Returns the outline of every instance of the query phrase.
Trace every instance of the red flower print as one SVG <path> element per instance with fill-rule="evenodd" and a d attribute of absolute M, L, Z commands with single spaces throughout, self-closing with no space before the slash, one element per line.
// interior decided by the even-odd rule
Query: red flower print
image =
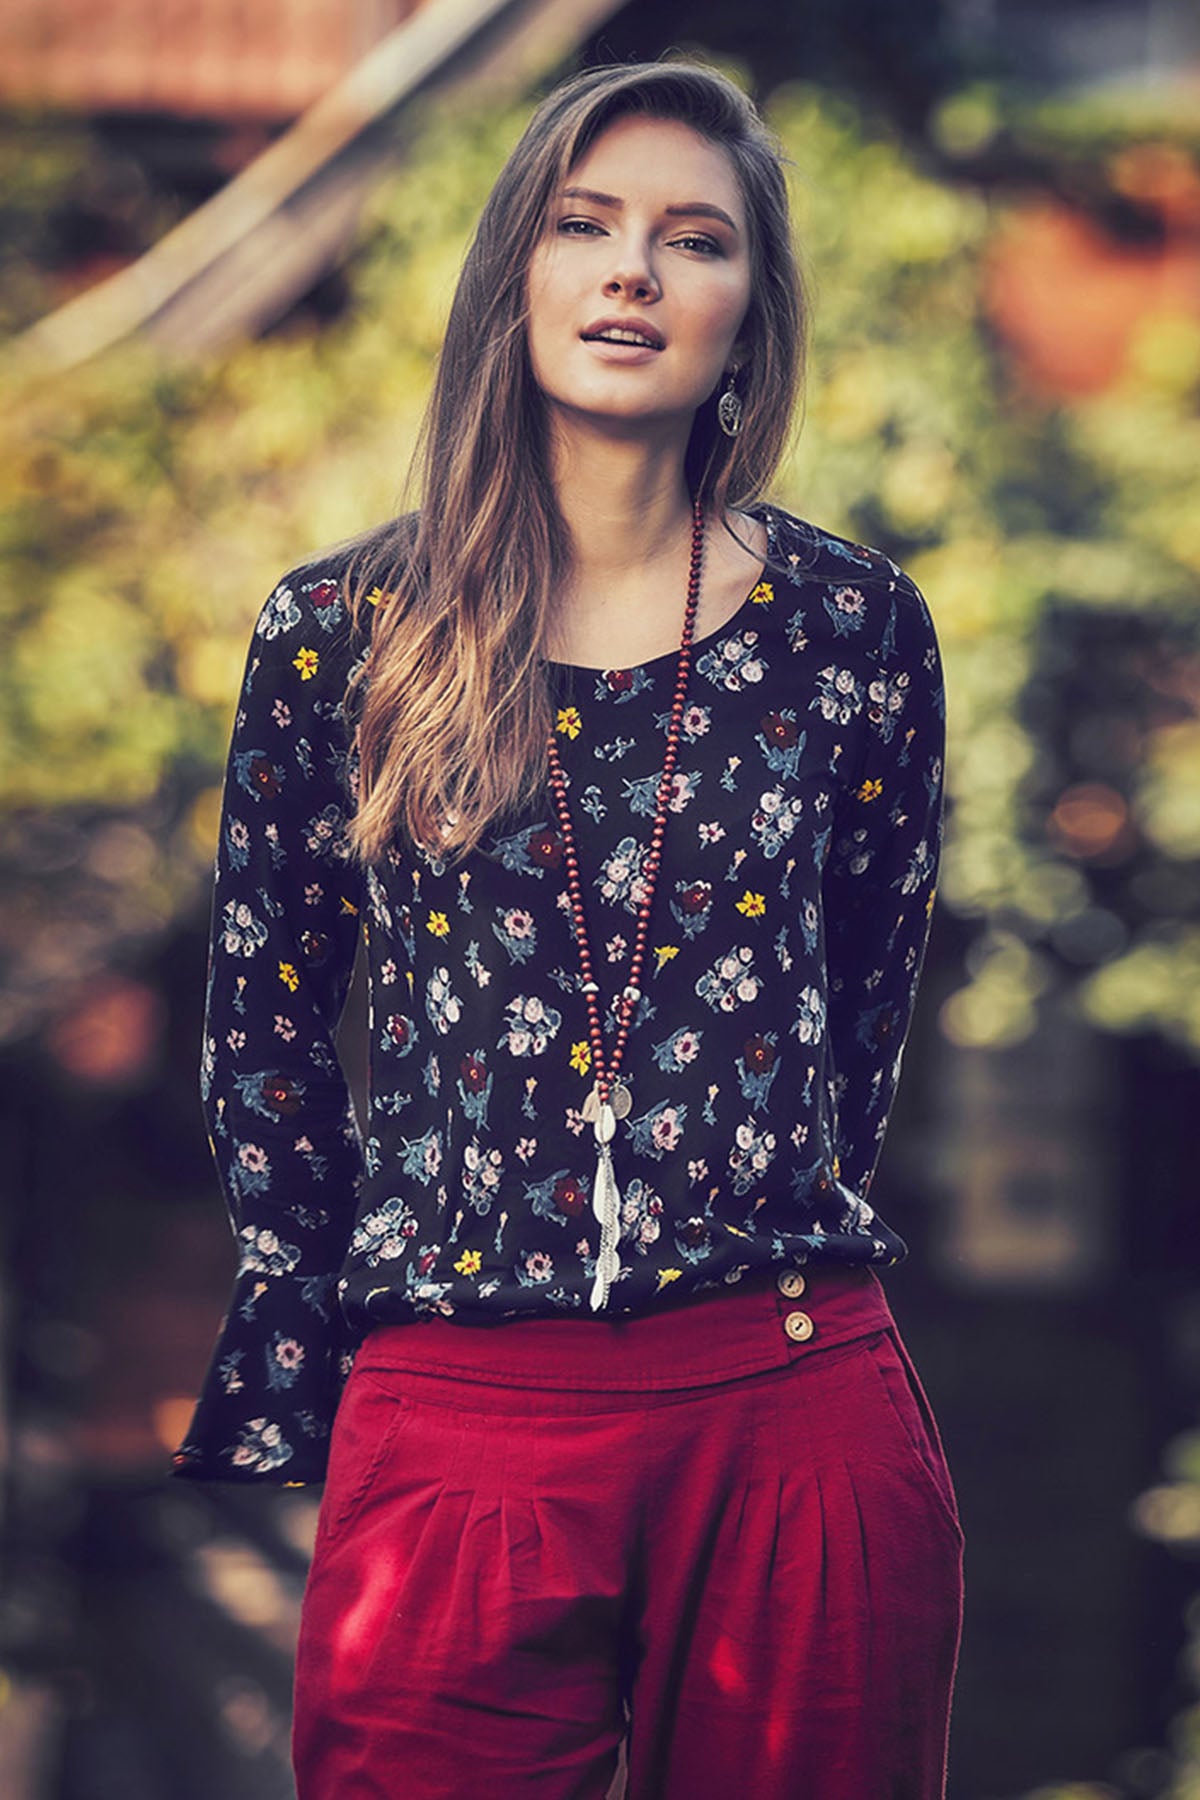
<path fill-rule="evenodd" d="M 690 1248 L 700 1249 L 709 1241 L 710 1235 L 708 1226 L 703 1218 L 693 1217 L 682 1224 L 678 1234 L 681 1241 Z"/>
<path fill-rule="evenodd" d="M 276 767 L 264 756 L 257 756 L 252 759 L 249 766 L 250 779 L 255 789 L 269 799 L 279 795 L 281 785 Z"/>
<path fill-rule="evenodd" d="M 402 1015 L 391 1015 L 387 1020 L 385 1029 L 392 1042 L 402 1049 L 409 1042 L 412 1027 L 410 1021 Z"/>
<path fill-rule="evenodd" d="M 334 581 L 326 579 L 317 583 L 309 591 L 309 597 L 315 608 L 324 609 L 335 603 L 338 598 L 338 586 Z"/>
<path fill-rule="evenodd" d="M 776 1060 L 777 1053 L 773 1045 L 761 1036 L 755 1036 L 746 1041 L 743 1047 L 743 1059 L 747 1068 L 758 1073 L 764 1073 L 772 1068 Z"/>
<path fill-rule="evenodd" d="M 760 720 L 761 728 L 768 742 L 784 749 L 792 748 L 797 740 L 797 728 L 795 722 L 785 718 L 778 712 L 770 712 Z"/>
<path fill-rule="evenodd" d="M 604 680 L 610 691 L 614 693 L 623 693 L 629 691 L 633 685 L 633 675 L 630 669 L 604 671 Z"/>
<path fill-rule="evenodd" d="M 712 901 L 712 883 L 702 881 L 691 884 L 680 893 L 680 907 L 686 913 L 697 915 L 710 909 Z"/>
<path fill-rule="evenodd" d="M 536 865 L 546 868 L 556 868 L 562 859 L 562 843 L 557 833 L 550 831 L 543 831 L 533 835 L 529 842 L 529 856 Z"/>
<path fill-rule="evenodd" d="M 585 1184 L 574 1176 L 567 1175 L 557 1182 L 553 1191 L 554 1202 L 559 1211 L 566 1216 L 574 1218 L 582 1215 L 588 1203 L 588 1197 Z"/>
<path fill-rule="evenodd" d="M 306 930 L 300 936 L 300 946 L 306 962 L 312 966 L 319 966 L 327 959 L 330 947 L 330 941 L 327 934 Z"/>
<path fill-rule="evenodd" d="M 294 1114 L 299 1108 L 300 1098 L 293 1084 L 285 1076 L 269 1075 L 263 1078 L 260 1088 L 260 1094 L 266 1105 L 273 1111 L 284 1116 Z"/>
<path fill-rule="evenodd" d="M 483 1090 L 488 1080 L 486 1067 L 480 1059 L 470 1055 L 463 1058 L 460 1064 L 460 1071 L 464 1085 L 469 1092 L 477 1094 Z"/>

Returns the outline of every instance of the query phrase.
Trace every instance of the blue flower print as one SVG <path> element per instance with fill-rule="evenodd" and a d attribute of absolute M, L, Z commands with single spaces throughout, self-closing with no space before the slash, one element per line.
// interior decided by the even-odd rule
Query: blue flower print
<path fill-rule="evenodd" d="M 332 635 L 341 624 L 345 614 L 339 582 L 329 579 L 322 579 L 301 589 L 321 629 L 328 635 Z"/>
<path fill-rule="evenodd" d="M 300 1264 L 301 1252 L 297 1246 L 281 1241 L 273 1230 L 264 1228 L 260 1230 L 249 1224 L 238 1233 L 239 1254 L 239 1274 L 250 1272 L 276 1276 L 290 1273 Z"/>
<path fill-rule="evenodd" d="M 238 752 L 232 759 L 232 768 L 238 787 L 258 803 L 278 801 L 285 783 L 285 773 L 281 765 L 275 763 L 260 749 L 248 749 Z"/>
<path fill-rule="evenodd" d="M 747 1039 L 735 1064 L 743 1097 L 750 1102 L 755 1111 L 767 1109 L 771 1088 L 779 1069 L 777 1049 L 778 1033 L 768 1031 Z"/>
<path fill-rule="evenodd" d="M 278 1424 L 260 1417 L 249 1421 L 239 1429 L 236 1443 L 227 1453 L 233 1466 L 241 1470 L 261 1475 L 281 1467 L 291 1460 L 294 1453 L 292 1447 L 284 1438 Z"/>
<path fill-rule="evenodd" d="M 464 1196 L 475 1213 L 484 1217 L 489 1213 L 500 1188 L 504 1162 L 502 1152 L 494 1147 L 485 1151 L 476 1137 L 466 1145 L 463 1155 L 463 1188 Z"/>
<path fill-rule="evenodd" d="M 518 995 L 507 1004 L 508 1026 L 498 1041 L 498 1046 L 507 1049 L 512 1056 L 542 1055 L 558 1033 L 562 1022 L 562 1015 L 557 1009 L 547 1006 L 539 996 Z"/>
<path fill-rule="evenodd" d="M 462 1001 L 452 990 L 450 973 L 447 967 L 439 966 L 430 974 L 426 989 L 426 1012 L 436 1030 L 443 1035 L 447 1034 L 462 1017 Z"/>
<path fill-rule="evenodd" d="M 380 1207 L 364 1216 L 355 1227 L 350 1246 L 352 1253 L 363 1258 L 368 1267 L 374 1268 L 384 1261 L 396 1260 L 405 1254 L 411 1239 L 417 1235 L 419 1226 L 411 1207 L 401 1197 L 390 1197 Z"/>
<path fill-rule="evenodd" d="M 859 590 L 849 587 L 836 587 L 824 602 L 824 607 L 833 625 L 836 637 L 845 637 L 860 631 L 865 623 L 866 603 L 863 595 Z"/>
<path fill-rule="evenodd" d="M 867 718 L 885 744 L 891 742 L 900 714 L 904 711 L 911 680 L 907 671 L 902 670 L 893 675 L 882 673 L 869 683 L 867 690 Z"/>
<path fill-rule="evenodd" d="M 269 1391 L 278 1392 L 294 1386 L 301 1372 L 305 1356 L 305 1350 L 298 1340 L 276 1331 L 271 1344 L 264 1349 L 266 1364 L 266 1380 Z"/>
<path fill-rule="evenodd" d="M 849 669 L 837 667 L 831 664 L 819 671 L 816 679 L 818 691 L 810 706 L 810 710 L 817 710 L 826 721 L 842 726 L 848 725 L 861 710 L 863 702 L 864 686 Z"/>
<path fill-rule="evenodd" d="M 652 817 L 656 811 L 661 775 L 656 774 L 637 780 L 627 780 L 623 787 L 623 797 L 628 801 L 631 812 L 641 816 Z M 676 772 L 672 778 L 668 802 L 669 812 L 681 813 L 694 797 L 702 779 L 698 772 Z"/>
<path fill-rule="evenodd" d="M 345 825 L 345 815 L 340 807 L 331 803 L 319 813 L 309 819 L 304 832 L 305 847 L 313 857 L 328 861 L 345 859 L 346 850 L 344 837 Z"/>
<path fill-rule="evenodd" d="M 751 1118 L 737 1127 L 734 1146 L 729 1155 L 729 1168 L 734 1192 L 741 1196 L 760 1181 L 773 1160 L 776 1152 L 776 1134 L 765 1128 L 759 1128 Z"/>
<path fill-rule="evenodd" d="M 647 1183 L 638 1176 L 628 1182 L 623 1194 L 619 1224 L 621 1241 L 631 1243 L 637 1253 L 646 1256 L 661 1237 L 664 1204 L 660 1195 Z"/>
<path fill-rule="evenodd" d="M 513 1270 L 519 1283 L 525 1287 L 539 1286 L 552 1281 L 554 1277 L 554 1266 L 552 1257 L 544 1250 L 536 1250 L 521 1253 Z"/>
<path fill-rule="evenodd" d="M 751 818 L 751 830 L 765 857 L 769 859 L 776 857 L 790 840 L 803 811 L 803 800 L 798 794 L 787 798 L 782 789 L 777 788 L 761 793 L 757 808 Z"/>
<path fill-rule="evenodd" d="M 817 1045 L 824 1039 L 826 1007 L 822 994 L 815 986 L 807 985 L 799 992 L 797 1016 L 789 1028 L 790 1034 L 794 1034 L 802 1044 Z"/>
<path fill-rule="evenodd" d="M 746 630 L 722 640 L 718 646 L 706 651 L 696 662 L 697 670 L 717 686 L 735 694 L 748 685 L 756 685 L 762 681 L 767 667 L 758 650 L 759 634 L 754 630 Z"/>
<path fill-rule="evenodd" d="M 416 1044 L 416 1028 L 413 1020 L 400 1012 L 385 1016 L 379 1039 L 379 1048 L 397 1057 L 404 1057 L 410 1054 Z"/>
<path fill-rule="evenodd" d="M 707 926 L 712 915 L 713 895 L 713 883 L 704 879 L 690 880 L 677 880 L 669 905 L 672 916 L 682 929 L 687 939 L 692 940 Z"/>
<path fill-rule="evenodd" d="M 231 956 L 253 957 L 266 941 L 269 934 L 267 926 L 254 915 L 247 903 L 230 900 L 224 908 L 225 922 L 221 939 L 223 949 Z"/>
<path fill-rule="evenodd" d="M 269 641 L 293 629 L 301 622 L 302 615 L 290 587 L 281 584 L 270 597 L 261 614 L 256 627 L 256 634 Z"/>
<path fill-rule="evenodd" d="M 739 1005 L 752 1003 L 758 996 L 762 983 L 754 969 L 754 955 L 750 946 L 740 946 L 728 952 L 701 976 L 695 987 L 696 994 L 715 1010 L 726 1013 L 735 1011 Z"/>
<path fill-rule="evenodd" d="M 250 854 L 250 830 L 243 821 L 231 818 L 227 824 L 224 836 L 225 846 L 230 868 L 240 871 L 248 865 Z"/>
<path fill-rule="evenodd" d="M 626 836 L 620 840 L 615 850 L 603 863 L 595 882 L 605 900 L 611 902 L 620 901 L 628 912 L 636 915 L 646 895 L 646 885 L 642 869 L 649 853 L 649 844 L 639 842 L 632 836 Z"/>
<path fill-rule="evenodd" d="M 537 936 L 536 926 L 532 913 L 522 908 L 496 908 L 497 918 L 492 927 L 493 932 L 508 954 L 511 963 L 523 963 L 532 958 L 536 950 Z"/>
<path fill-rule="evenodd" d="M 464 1115 L 474 1126 L 486 1129 L 488 1108 L 494 1084 L 493 1074 L 486 1067 L 484 1054 L 481 1050 L 463 1057 L 460 1063 L 457 1090 Z"/>
<path fill-rule="evenodd" d="M 441 1167 L 443 1155 L 442 1134 L 437 1128 L 432 1127 L 418 1138 L 411 1140 L 403 1140 L 399 1158 L 403 1172 L 418 1179 L 425 1185 L 436 1179 Z"/>
<path fill-rule="evenodd" d="M 643 666 L 632 669 L 602 671 L 595 682 L 594 695 L 598 701 L 610 700 L 617 704 L 631 701 L 651 685 L 651 678 Z"/>
<path fill-rule="evenodd" d="M 652 1054 L 658 1068 L 667 1073 L 675 1073 L 689 1066 L 700 1053 L 703 1035 L 703 1030 L 681 1026 L 664 1041 L 652 1047 Z"/>
<path fill-rule="evenodd" d="M 785 708 L 767 714 L 762 718 L 756 740 L 771 772 L 793 779 L 797 775 L 807 740 L 807 733 L 798 731 L 795 709 Z"/>
<path fill-rule="evenodd" d="M 677 1147 L 682 1137 L 688 1110 L 687 1103 L 661 1102 L 636 1119 L 630 1119 L 628 1128 L 632 1147 L 638 1153 L 659 1160 Z"/>

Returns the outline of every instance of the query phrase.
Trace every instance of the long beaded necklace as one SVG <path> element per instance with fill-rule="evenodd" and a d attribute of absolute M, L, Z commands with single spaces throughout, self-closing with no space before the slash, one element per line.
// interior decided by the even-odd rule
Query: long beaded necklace
<path fill-rule="evenodd" d="M 605 1054 L 596 976 L 587 931 L 578 854 L 567 795 L 567 783 L 553 734 L 549 740 L 550 781 L 564 846 L 569 898 L 587 1010 L 595 1083 L 583 1107 L 583 1118 L 592 1124 L 597 1148 L 597 1164 L 592 1193 L 592 1210 L 600 1226 L 600 1242 L 590 1303 L 592 1311 L 603 1309 L 620 1268 L 618 1252 L 621 1200 L 614 1171 L 611 1147 L 618 1122 L 628 1117 L 633 1105 L 628 1085 L 619 1075 L 635 1009 L 642 996 L 640 981 L 681 735 L 703 561 L 704 521 L 700 496 L 694 502 L 688 586 L 675 689 L 649 847 L 642 870 L 642 895 L 637 909 L 635 937 L 628 982 L 613 1003 L 618 1027 L 611 1059 Z"/>

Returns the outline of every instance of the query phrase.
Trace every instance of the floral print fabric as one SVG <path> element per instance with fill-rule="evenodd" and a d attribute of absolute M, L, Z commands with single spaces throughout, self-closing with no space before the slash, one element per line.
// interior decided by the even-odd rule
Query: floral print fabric
<path fill-rule="evenodd" d="M 470 1322 L 587 1311 L 599 1239 L 590 1201 L 596 1146 L 581 1109 L 595 1079 L 557 821 L 550 798 L 499 824 L 458 867 L 400 845 L 364 873 L 348 856 L 343 834 L 358 788 L 345 681 L 367 644 L 352 642 L 336 559 L 287 576 L 258 616 L 230 748 L 217 865 L 201 1086 L 212 1146 L 241 1256 L 235 1291 L 177 1473 L 293 1482 L 322 1479 L 331 1422 L 354 1345 L 375 1326 L 439 1314 Z M 942 838 L 945 699 L 936 631 L 921 592 L 888 557 L 762 505 L 771 548 L 762 578 L 724 628 L 696 645 L 638 1007 L 622 1065 L 634 1104 L 612 1147 L 622 1201 L 620 1267 L 606 1311 L 638 1312 L 774 1262 L 896 1263 L 907 1252 L 868 1199 L 900 1071 L 928 936 Z M 628 974 L 677 663 L 673 653 L 631 669 L 601 671 L 554 663 L 555 724 L 585 880 L 586 919 L 605 1012 Z M 333 1042 L 362 931 L 370 990 L 370 1112 L 360 1136 Z"/>

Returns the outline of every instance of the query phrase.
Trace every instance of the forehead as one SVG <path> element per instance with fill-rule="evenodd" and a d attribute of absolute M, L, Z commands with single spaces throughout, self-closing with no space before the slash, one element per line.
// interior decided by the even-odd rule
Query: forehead
<path fill-rule="evenodd" d="M 654 201 L 665 205 L 705 200 L 722 206 L 739 222 L 744 214 L 740 186 L 732 159 L 723 147 L 681 122 L 629 114 L 607 125 L 570 169 L 567 185 L 582 184 L 605 191 L 624 201 Z"/>

